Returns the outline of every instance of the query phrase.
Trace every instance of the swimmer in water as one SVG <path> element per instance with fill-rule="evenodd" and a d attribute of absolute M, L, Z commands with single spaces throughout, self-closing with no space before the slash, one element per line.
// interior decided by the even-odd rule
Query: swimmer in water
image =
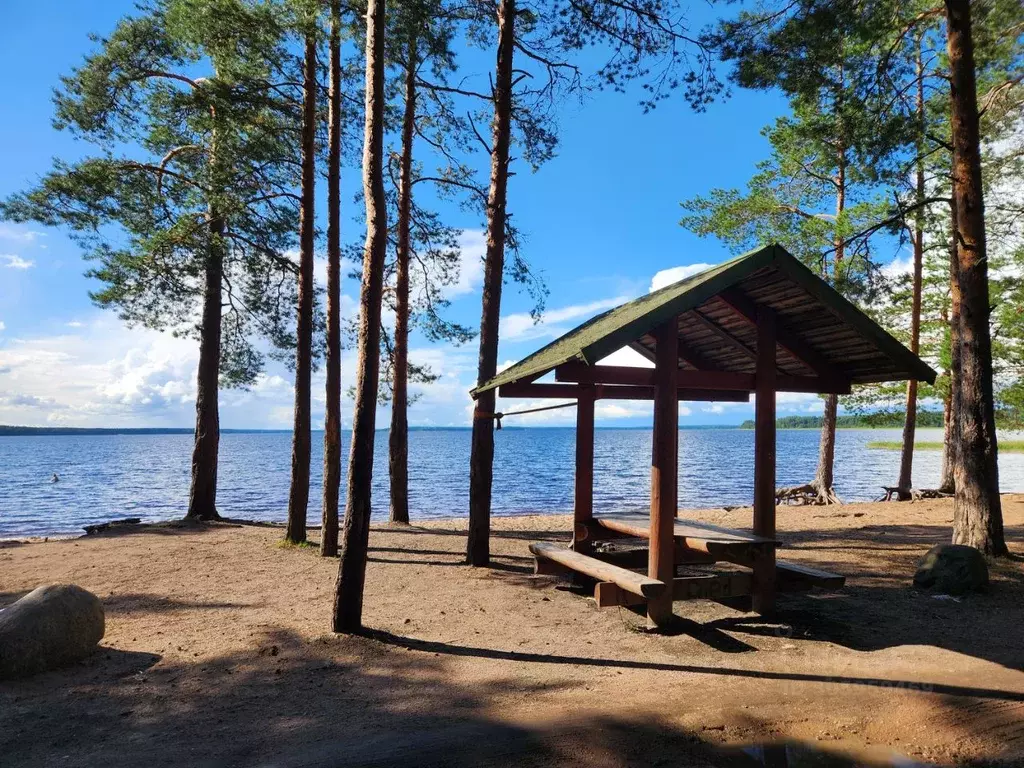
<path fill-rule="evenodd" d="M 56 483 L 59 482 L 59 478 L 56 472 L 55 471 L 52 475 L 51 480 L 52 483 Z"/>

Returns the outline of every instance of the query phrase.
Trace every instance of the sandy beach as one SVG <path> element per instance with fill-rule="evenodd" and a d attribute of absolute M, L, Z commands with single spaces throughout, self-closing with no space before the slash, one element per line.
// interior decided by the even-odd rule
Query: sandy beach
<path fill-rule="evenodd" d="M 496 518 L 492 570 L 463 566 L 465 520 L 450 520 L 403 528 L 373 526 L 364 615 L 368 637 L 339 637 L 328 632 L 337 561 L 320 559 L 314 548 L 282 548 L 280 528 L 252 526 L 146 527 L 71 540 L 0 544 L 0 607 L 44 583 L 74 582 L 100 595 L 107 610 L 107 633 L 97 654 L 77 666 L 0 686 L 0 761 L 4 766 L 317 765 L 779 765 L 786 744 L 791 765 L 827 765 L 831 755 L 854 755 L 861 764 L 889 765 L 894 755 L 932 764 L 1024 765 L 1024 653 L 1020 621 L 1024 592 L 1024 496 L 1004 496 L 1004 513 L 1013 559 L 993 566 L 989 592 L 959 600 L 935 598 L 910 587 L 916 561 L 930 546 L 950 538 L 952 506 L 949 500 L 779 508 L 778 525 L 787 560 L 817 565 L 848 576 L 843 592 L 785 595 L 772 622 L 707 601 L 676 602 L 685 630 L 670 636 L 646 634 L 643 619 L 625 608 L 600 609 L 551 577 L 533 576 L 530 541 L 568 541 L 568 517 Z M 750 509 L 719 509 L 685 515 L 729 527 L 749 527 Z"/>

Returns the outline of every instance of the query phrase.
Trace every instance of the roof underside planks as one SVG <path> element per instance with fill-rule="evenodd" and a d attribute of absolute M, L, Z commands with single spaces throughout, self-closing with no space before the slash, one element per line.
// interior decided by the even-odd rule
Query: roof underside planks
<path fill-rule="evenodd" d="M 775 244 L 743 255 L 596 316 L 501 373 L 473 391 L 474 395 L 503 385 L 531 381 L 572 360 L 590 365 L 628 345 L 650 360 L 656 350 L 652 330 L 674 316 L 678 317 L 681 369 L 754 374 L 756 353 L 756 307 L 765 305 L 776 313 L 778 332 L 776 363 L 780 375 L 799 377 L 832 377 L 856 384 L 912 379 L 934 382 L 935 372 L 882 328 L 781 247 Z"/>

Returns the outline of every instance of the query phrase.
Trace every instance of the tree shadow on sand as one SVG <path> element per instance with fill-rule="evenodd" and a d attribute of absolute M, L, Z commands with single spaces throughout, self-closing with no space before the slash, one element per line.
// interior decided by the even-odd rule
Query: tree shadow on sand
<path fill-rule="evenodd" d="M 520 697 L 541 696 L 548 686 L 518 677 L 481 679 L 470 685 L 458 684 L 450 666 L 457 647 L 435 642 L 408 650 L 410 641 L 379 633 L 375 639 L 326 636 L 310 642 L 284 629 L 273 629 L 260 642 L 274 645 L 197 661 L 172 659 L 105 649 L 81 666 L 0 687 L 0 749 L 5 766 L 44 765 L 167 766 L 171 765 L 340 766 L 639 766 L 644 765 L 772 766 L 801 765 L 855 765 L 825 749 L 797 744 L 758 745 L 771 729 L 751 716 L 743 731 L 754 736 L 748 748 L 722 749 L 715 742 L 728 734 L 690 730 L 652 717 L 610 717 L 555 711 L 526 720 L 502 717 L 500 703 L 511 689 Z M 579 660 L 509 653 L 512 661 L 576 664 Z M 856 765 L 892 765 L 888 759 L 874 760 L 861 757 Z M 460 649 L 457 654 L 480 653 L 481 649 Z"/>

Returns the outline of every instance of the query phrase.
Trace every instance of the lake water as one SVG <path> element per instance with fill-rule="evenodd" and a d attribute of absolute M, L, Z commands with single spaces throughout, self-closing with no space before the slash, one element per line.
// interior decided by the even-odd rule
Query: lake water
<path fill-rule="evenodd" d="M 0 436 L 0 537 L 80 533 L 83 525 L 129 516 L 151 521 L 181 517 L 187 504 L 192 437 L 188 435 Z M 497 432 L 493 506 L 494 515 L 571 512 L 574 429 L 507 429 Z M 230 433 L 222 436 L 217 508 L 225 516 L 283 522 L 287 507 L 291 436 L 287 433 Z M 753 431 L 735 429 L 685 429 L 680 431 L 680 506 L 689 508 L 752 503 Z M 410 435 L 410 504 L 413 520 L 466 515 L 468 505 L 469 430 L 411 430 Z M 645 508 L 649 494 L 650 431 L 641 429 L 597 429 L 595 441 L 595 510 Z M 898 451 L 867 449 L 868 441 L 899 440 L 900 430 L 840 430 L 836 443 L 836 491 L 847 501 L 874 499 L 897 478 Z M 812 479 L 817 462 L 818 430 L 779 430 L 777 484 L 795 485 Z M 384 518 L 388 506 L 387 432 L 376 433 L 373 515 Z M 939 476 L 941 451 L 919 451 L 915 458 L 915 486 L 935 487 Z M 1003 491 L 1024 491 L 1024 454 L 1005 454 L 999 463 Z M 323 434 L 314 432 L 310 523 L 319 522 Z M 941 430 L 919 430 L 918 441 L 942 441 Z M 49 482 L 54 471 L 61 477 L 58 483 Z"/>

